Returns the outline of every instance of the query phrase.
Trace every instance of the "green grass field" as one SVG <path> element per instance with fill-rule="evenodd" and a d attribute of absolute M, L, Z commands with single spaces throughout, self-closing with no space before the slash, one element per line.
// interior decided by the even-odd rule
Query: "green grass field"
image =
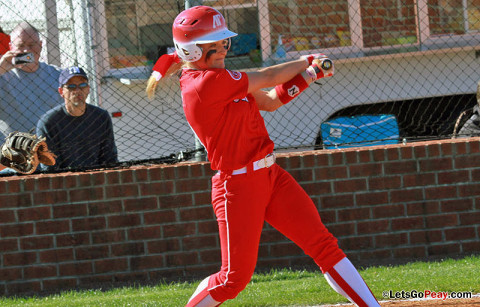
<path fill-rule="evenodd" d="M 383 301 L 382 292 L 387 291 L 444 291 L 448 292 L 469 291 L 480 294 L 480 256 L 471 256 L 458 260 L 449 259 L 436 262 L 417 262 L 400 266 L 372 267 L 359 271 L 377 298 Z M 234 300 L 225 302 L 222 306 L 310 306 L 348 302 L 331 289 L 320 272 L 286 270 L 274 270 L 265 274 L 255 274 L 247 288 Z M 6 298 L 0 299 L 0 306 L 24 306 L 61 307 L 114 306 L 184 306 L 199 282 L 195 283 L 180 283 L 162 284 L 152 287 L 134 287 L 122 288 L 106 291 L 97 290 L 83 291 L 72 291 L 46 297 L 30 298 Z"/>

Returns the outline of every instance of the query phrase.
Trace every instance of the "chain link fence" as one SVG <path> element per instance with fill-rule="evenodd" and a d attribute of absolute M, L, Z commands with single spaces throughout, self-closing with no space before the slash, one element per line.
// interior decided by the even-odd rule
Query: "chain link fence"
<path fill-rule="evenodd" d="M 387 0 L 228 0 L 209 1 L 137 0 L 0 0 L 0 25 L 8 35 L 19 22 L 27 21 L 39 30 L 42 43 L 40 61 L 65 68 L 74 65 L 82 66 L 89 75 L 90 91 L 88 102 L 105 110 L 111 115 L 119 163 L 175 162 L 180 160 L 204 158 L 192 131 L 184 118 L 178 82 L 174 78 L 163 83 L 152 101 L 146 97 L 145 88 L 152 66 L 160 55 L 173 51 L 171 26 L 176 15 L 190 5 L 202 4 L 214 7 L 225 16 L 229 29 L 240 34 L 234 38 L 226 62 L 227 68 L 235 70 L 253 70 L 299 57 L 304 54 L 323 52 L 335 62 L 335 76 L 315 83 L 294 101 L 272 113 L 262 113 L 271 136 L 278 150 L 324 149 L 407 142 L 429 139 L 450 138 L 459 114 L 475 107 L 477 82 L 480 78 L 480 0 L 429 0 L 409 1 Z M 9 109 L 10 116 L 27 117 L 16 130 L 31 131 L 45 111 L 38 99 L 23 109 Z M 7 77 L 1 76 L 0 97 L 4 102 L 0 114 L 0 129 L 6 115 L 5 97 L 12 94 Z M 64 103 L 57 91 L 37 86 L 41 83 L 32 80 L 32 92 L 51 97 L 50 102 Z M 8 133 L 7 127 L 1 132 Z"/>

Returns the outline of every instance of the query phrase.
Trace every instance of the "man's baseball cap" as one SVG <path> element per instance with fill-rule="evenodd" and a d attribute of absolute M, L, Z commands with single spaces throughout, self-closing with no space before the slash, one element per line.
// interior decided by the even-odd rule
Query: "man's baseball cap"
<path fill-rule="evenodd" d="M 63 70 L 60 74 L 59 79 L 59 87 L 61 87 L 65 85 L 72 77 L 79 76 L 84 77 L 88 82 L 88 78 L 87 75 L 84 70 L 80 67 L 73 66 Z"/>

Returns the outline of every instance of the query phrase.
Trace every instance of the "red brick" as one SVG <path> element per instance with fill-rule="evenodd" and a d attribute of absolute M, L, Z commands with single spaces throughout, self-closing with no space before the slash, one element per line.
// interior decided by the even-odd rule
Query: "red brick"
<path fill-rule="evenodd" d="M 321 208 L 339 208 L 352 207 L 354 203 L 353 195 L 352 194 L 348 194 L 346 195 L 337 195 L 321 197 L 321 201 L 320 202 Z"/>
<path fill-rule="evenodd" d="M 457 185 L 458 191 L 458 196 L 461 197 L 466 197 L 477 196 L 479 195 L 480 187 L 480 183 L 473 183 L 471 184 L 467 184 Z"/>
<path fill-rule="evenodd" d="M 374 237 L 375 241 L 375 246 L 376 248 L 380 248 L 405 245 L 408 243 L 408 234 L 406 233 L 395 233 L 393 234 L 377 235 Z"/>
<path fill-rule="evenodd" d="M 88 215 L 90 216 L 110 214 L 119 213 L 123 210 L 121 201 L 119 200 L 116 200 L 112 201 L 104 201 L 96 203 L 89 203 L 88 206 Z"/>
<path fill-rule="evenodd" d="M 22 278 L 22 269 L 20 268 L 1 268 L 0 266 L 0 276 L 2 277 L 2 281 L 10 281 L 21 280 Z"/>
<path fill-rule="evenodd" d="M 161 176 L 162 180 L 175 180 L 179 177 L 176 177 L 175 167 L 173 166 L 163 166 L 161 169 Z"/>
<path fill-rule="evenodd" d="M 213 219 L 214 217 L 213 211 L 211 207 L 210 206 L 206 206 L 206 207 L 195 208 L 181 209 L 180 212 L 180 220 L 183 221 L 197 221 L 209 219 Z"/>
<path fill-rule="evenodd" d="M 473 254 L 478 252 L 480 249 L 480 242 L 478 239 L 473 242 L 461 242 L 462 250 L 462 252 L 466 254 L 471 253 Z"/>
<path fill-rule="evenodd" d="M 472 199 L 464 199 L 458 198 L 460 199 L 446 200 L 441 202 L 441 212 L 456 212 L 473 210 L 474 207 Z"/>
<path fill-rule="evenodd" d="M 406 146 L 400 148 L 400 155 L 401 159 L 406 160 L 412 159 L 413 157 L 414 156 L 412 147 Z"/>
<path fill-rule="evenodd" d="M 439 186 L 437 187 L 425 188 L 425 199 L 429 200 L 430 199 L 444 199 L 453 198 L 457 197 L 457 187 L 453 186 Z M 480 184 L 479 187 L 480 189 Z"/>
<path fill-rule="evenodd" d="M 461 213 L 459 215 L 460 225 L 473 225 L 477 224 L 478 226 L 480 219 L 480 212 L 476 211 L 477 212 Z"/>
<path fill-rule="evenodd" d="M 120 256 L 135 255 L 141 255 L 145 253 L 145 249 L 144 244 L 143 242 L 136 242 L 130 243 L 124 242 L 120 244 L 112 244 L 111 247 L 112 256 L 116 257 Z"/>
<path fill-rule="evenodd" d="M 460 252 L 460 244 L 458 243 L 452 243 L 454 244 L 450 244 L 432 245 L 428 246 L 428 255 L 431 256 L 435 256 L 458 255 Z"/>
<path fill-rule="evenodd" d="M 426 157 L 426 151 L 427 153 L 426 146 L 422 145 L 414 145 L 413 149 L 415 158 L 422 158 Z"/>
<path fill-rule="evenodd" d="M 148 241 L 147 243 L 147 247 L 149 254 L 161 254 L 166 252 L 170 252 L 179 251 L 180 249 L 180 243 L 179 239 L 168 239 L 160 240 L 156 239 L 158 240 Z"/>
<path fill-rule="evenodd" d="M 312 181 L 313 179 L 313 169 L 298 169 L 294 170 L 289 170 L 289 172 L 296 181 L 299 182 Z"/>
<path fill-rule="evenodd" d="M 135 197 L 139 195 L 138 185 L 136 184 L 122 184 L 124 185 L 119 185 L 107 186 L 105 189 L 106 198 L 108 199 L 113 198 L 118 198 Z"/>
<path fill-rule="evenodd" d="M 100 200 L 104 199 L 104 192 L 102 187 L 91 187 L 89 188 L 79 189 L 69 190 L 69 195 L 71 203 L 72 202 L 91 201 Z"/>
<path fill-rule="evenodd" d="M 330 165 L 329 160 L 329 154 L 328 154 L 323 153 L 316 156 L 316 165 L 320 167 L 327 166 L 329 166 Z"/>
<path fill-rule="evenodd" d="M 425 231 L 423 230 L 421 231 L 413 231 L 409 232 L 409 241 L 410 245 L 422 244 L 440 242 L 444 239 L 443 238 L 442 230 Z"/>
<path fill-rule="evenodd" d="M 173 223 L 173 222 L 177 221 L 175 211 L 171 210 L 157 210 L 159 211 L 147 212 L 143 213 L 144 217 L 144 222 L 146 225 L 155 224 Z"/>
<path fill-rule="evenodd" d="M 184 236 L 188 235 L 192 235 L 196 234 L 196 228 L 194 224 L 192 223 L 181 223 L 183 224 L 178 224 L 162 225 L 163 233 L 165 238 L 172 237 Z"/>
<path fill-rule="evenodd" d="M 367 189 L 366 179 L 353 179 L 351 180 L 335 181 L 333 184 L 335 193 L 342 193 L 355 192 L 363 191 Z"/>
<path fill-rule="evenodd" d="M 145 211 L 154 210 L 158 208 L 157 203 L 157 198 L 155 197 L 150 197 L 148 198 L 143 198 L 125 199 L 124 201 L 125 211 Z"/>
<path fill-rule="evenodd" d="M 387 220 L 378 220 L 376 221 L 361 221 L 357 222 L 357 234 L 359 235 L 376 233 L 383 232 L 387 232 L 389 229 L 389 221 Z"/>
<path fill-rule="evenodd" d="M 197 222 L 198 232 L 200 234 L 217 233 L 218 231 L 218 225 L 215 219 L 210 221 Z"/>
<path fill-rule="evenodd" d="M 304 189 L 307 194 L 311 196 L 315 195 L 319 195 L 331 193 L 331 183 L 329 182 L 315 181 L 317 182 L 307 183 L 300 183 L 301 187 Z"/>
<path fill-rule="evenodd" d="M 142 256 L 132 257 L 129 259 L 130 263 L 130 270 L 132 271 L 150 269 L 157 269 L 166 266 L 164 256 L 162 255 L 155 255 L 151 256 Z"/>
<path fill-rule="evenodd" d="M 78 246 L 91 244 L 89 236 L 89 234 L 85 232 L 83 233 L 75 233 L 60 235 L 56 235 L 56 239 L 57 247 Z"/>
<path fill-rule="evenodd" d="M 94 270 L 95 274 L 104 273 L 110 272 L 125 271 L 128 269 L 128 263 L 127 259 L 123 258 L 118 258 L 120 259 L 105 259 L 99 260 L 94 262 Z"/>
<path fill-rule="evenodd" d="M 18 240 L 17 238 L 14 238 L 10 239 L 0 239 L 0 255 L 6 252 L 17 251 L 18 251 Z"/>
<path fill-rule="evenodd" d="M 136 226 L 141 225 L 141 218 L 140 214 L 135 213 L 131 213 L 129 214 L 125 214 L 107 217 L 108 225 L 109 228 L 115 228 L 132 227 Z"/>
<path fill-rule="evenodd" d="M 18 222 L 16 220 L 16 218 L 13 210 L 0 210 L 0 224 L 6 224 Z"/>
<path fill-rule="evenodd" d="M 52 218 L 51 210 L 50 206 L 37 206 L 33 207 L 24 209 L 19 209 L 17 212 L 19 221 L 21 222 L 28 221 L 36 221 L 50 219 Z"/>
<path fill-rule="evenodd" d="M 420 186 L 426 186 L 435 185 L 436 183 L 435 173 L 417 173 L 415 174 L 407 174 L 403 175 L 403 183 L 405 188 Z"/>
<path fill-rule="evenodd" d="M 48 221 L 44 221 L 36 222 L 35 226 L 36 232 L 36 234 L 40 235 L 43 234 L 56 234 L 60 233 L 69 232 L 70 231 L 69 222 L 66 220 L 52 220 Z"/>
<path fill-rule="evenodd" d="M 476 168 L 480 165 L 480 155 L 469 155 L 465 156 L 456 156 L 454 159 L 454 164 L 456 169 L 469 168 L 475 169 Z"/>
<path fill-rule="evenodd" d="M 20 237 L 29 236 L 33 235 L 34 231 L 33 224 L 31 223 L 21 223 L 23 224 L 4 225 L 0 225 L 0 236 L 1 238 L 14 237 Z"/>
<path fill-rule="evenodd" d="M 390 199 L 391 203 L 399 203 L 403 202 L 416 201 L 424 198 L 422 189 L 405 189 L 401 190 L 395 190 L 390 192 Z"/>
<path fill-rule="evenodd" d="M 358 164 L 356 165 L 351 165 L 347 168 L 349 168 L 349 178 L 362 177 L 367 177 L 378 176 L 382 174 L 382 165 L 380 164 Z"/>
<path fill-rule="evenodd" d="M 184 179 L 176 180 L 175 183 L 175 189 L 176 193 L 180 193 L 191 192 L 199 191 L 208 190 L 209 188 L 208 180 L 201 178 L 203 179 Z"/>
<path fill-rule="evenodd" d="M 77 219 L 73 219 L 72 222 L 72 230 L 75 232 L 83 231 L 102 230 L 106 228 L 106 218 L 104 217 L 83 217 L 85 218 Z"/>
<path fill-rule="evenodd" d="M 50 277 L 56 276 L 56 266 L 50 265 L 35 265 L 33 266 L 29 266 L 24 268 L 24 279 L 28 280 L 29 279 L 33 279 L 40 278 L 44 279 Z"/>
<path fill-rule="evenodd" d="M 90 173 L 84 173 L 86 174 L 79 175 L 77 178 L 78 183 L 77 187 L 88 187 L 92 186 L 92 182 L 91 178 L 92 178 Z"/>
<path fill-rule="evenodd" d="M 51 191 L 45 191 L 37 192 L 33 193 L 33 198 L 35 205 L 50 204 L 63 203 L 67 202 L 68 198 L 67 192 L 62 190 L 53 190 L 55 191 L 49 190 Z"/>
<path fill-rule="evenodd" d="M 440 205 L 438 201 L 421 201 L 423 202 L 410 203 L 406 205 L 407 207 L 407 215 L 411 216 L 414 215 L 427 215 L 440 212 Z"/>
<path fill-rule="evenodd" d="M 125 232 L 122 228 L 121 230 L 114 230 L 96 231 L 91 233 L 92 244 L 98 244 L 107 243 L 120 242 L 125 241 Z"/>
<path fill-rule="evenodd" d="M 358 153 L 359 163 L 367 163 L 371 161 L 371 155 L 370 157 L 371 151 L 369 150 L 359 150 Z"/>
<path fill-rule="evenodd" d="M 328 230 L 336 237 L 350 236 L 350 235 L 354 234 L 355 230 L 355 224 L 353 223 L 335 223 L 327 226 Z M 263 237 L 263 232 L 262 235 Z"/>
<path fill-rule="evenodd" d="M 197 252 L 181 252 L 183 253 L 170 254 L 166 255 L 165 258 L 165 262 L 166 266 L 177 266 L 194 265 L 198 263 L 199 263 L 198 255 Z"/>
<path fill-rule="evenodd" d="M 36 252 L 21 252 L 17 253 L 7 253 L 3 254 L 3 267 L 14 266 L 26 266 L 31 265 L 37 262 L 37 257 Z"/>
<path fill-rule="evenodd" d="M 174 165 L 173 168 L 175 172 L 175 177 L 177 180 L 182 179 L 192 178 L 192 176 L 190 174 L 188 165 Z"/>
<path fill-rule="evenodd" d="M 196 206 L 205 205 L 210 205 L 211 207 L 211 193 L 209 192 L 202 192 L 198 193 L 194 193 L 193 196 L 193 200 L 194 200 L 193 204 Z"/>
<path fill-rule="evenodd" d="M 213 263 L 216 265 L 215 269 L 218 269 L 218 264 L 221 263 L 221 254 L 220 250 L 216 249 L 212 250 L 203 250 L 199 251 L 200 262 L 204 267 L 203 263 Z"/>
<path fill-rule="evenodd" d="M 134 181 L 134 173 L 132 170 L 128 169 L 124 169 L 119 172 L 120 180 L 120 182 L 124 184 L 129 183 L 135 182 Z"/>
<path fill-rule="evenodd" d="M 400 152 L 398 147 L 389 147 L 385 149 L 386 155 L 389 161 L 398 160 L 399 160 L 400 156 Z"/>
<path fill-rule="evenodd" d="M 113 170 L 115 171 L 107 171 L 105 172 L 106 182 L 107 185 L 118 184 L 120 183 L 120 173 L 121 172 Z"/>
<path fill-rule="evenodd" d="M 219 246 L 218 239 L 219 241 L 218 236 L 214 235 L 207 235 L 209 236 L 204 236 L 186 237 L 182 239 L 182 245 L 184 250 L 192 250 L 212 248 L 218 248 Z"/>
<path fill-rule="evenodd" d="M 384 177 L 372 177 L 368 178 L 368 183 L 369 189 L 370 191 L 379 190 L 387 190 L 399 188 L 402 186 L 401 177 L 399 176 L 388 176 Z"/>
<path fill-rule="evenodd" d="M 189 171 L 192 177 L 202 177 L 204 176 L 204 172 L 203 171 L 204 169 L 204 165 L 198 164 L 192 164 L 194 165 L 189 165 Z"/>
<path fill-rule="evenodd" d="M 318 168 L 314 169 L 315 179 L 316 180 L 329 180 L 347 178 L 348 176 L 348 171 L 346 166 L 337 166 L 335 167 L 330 167 Z"/>
<path fill-rule="evenodd" d="M 137 227 L 129 229 L 127 235 L 130 240 L 138 240 L 153 239 L 160 238 L 162 234 L 161 233 L 161 226 L 152 226 L 150 227 Z"/>
<path fill-rule="evenodd" d="M 383 218 L 388 218 L 405 216 L 405 206 L 401 204 L 387 204 L 389 205 L 381 206 L 377 206 L 373 208 L 372 209 L 373 214 L 372 218 L 376 219 Z"/>
<path fill-rule="evenodd" d="M 95 172 L 90 174 L 91 176 L 91 183 L 93 186 L 97 186 L 104 185 L 105 183 L 105 173 L 103 172 Z"/>
<path fill-rule="evenodd" d="M 311 154 L 306 155 L 302 156 L 302 161 L 304 168 L 311 168 L 315 166 L 315 156 Z"/>
<path fill-rule="evenodd" d="M 67 205 L 63 205 L 53 206 L 53 217 L 56 219 L 72 217 L 76 217 L 85 216 L 87 215 L 87 205 L 85 204 L 65 204 Z"/>
<path fill-rule="evenodd" d="M 332 165 L 344 165 L 345 163 L 343 157 L 343 153 L 341 152 L 336 151 L 331 153 L 331 159 Z"/>
<path fill-rule="evenodd" d="M 371 218 L 370 215 L 370 209 L 368 208 L 353 208 L 351 209 L 346 209 L 338 210 L 338 222 L 351 221 L 353 221 L 367 219 Z"/>
<path fill-rule="evenodd" d="M 391 221 L 392 225 L 392 231 L 405 230 L 417 229 L 426 227 L 425 226 L 423 217 L 411 217 L 399 218 L 397 217 Z"/>
<path fill-rule="evenodd" d="M 24 193 L 20 194 L 0 195 L 0 206 L 3 208 L 24 207 L 33 205 L 32 198 L 30 193 Z M 12 192 L 15 193 L 19 193 L 17 192 Z"/>
<path fill-rule="evenodd" d="M 71 248 L 64 248 L 62 249 L 56 248 L 50 250 L 42 251 L 38 253 L 40 262 L 43 263 L 56 263 L 69 261 L 73 261 L 74 259 L 74 250 Z"/>
<path fill-rule="evenodd" d="M 41 249 L 47 249 L 52 248 L 54 244 L 53 240 L 53 236 L 38 236 L 32 237 L 34 236 L 30 237 L 25 237 L 20 239 L 20 247 L 22 250 Z"/>
<path fill-rule="evenodd" d="M 157 195 L 172 194 L 174 189 L 174 183 L 171 181 L 163 181 L 159 182 L 151 182 L 139 185 L 140 189 L 140 193 L 142 196 L 145 195 Z"/>
<path fill-rule="evenodd" d="M 356 237 L 342 238 L 338 238 L 340 247 L 341 248 L 345 251 L 354 250 L 362 250 L 369 249 L 373 248 L 373 238 L 370 236 L 363 237 L 361 236 L 354 236 Z"/>
<path fill-rule="evenodd" d="M 178 195 L 159 196 L 159 204 L 161 209 L 168 209 L 173 208 L 188 207 L 192 206 L 192 194 L 181 194 L 179 195 Z"/>
<path fill-rule="evenodd" d="M 440 215 L 426 216 L 426 224 L 427 228 L 442 228 L 452 226 L 457 226 L 458 224 L 458 218 L 456 214 L 444 214 Z"/>
<path fill-rule="evenodd" d="M 378 162 L 382 162 L 386 160 L 386 150 L 376 149 L 378 150 L 373 150 L 372 153 L 373 161 Z M 382 164 L 377 164 L 380 165 Z"/>
<path fill-rule="evenodd" d="M 107 245 L 103 245 L 99 246 L 95 246 L 77 247 L 75 250 L 75 254 L 76 260 L 82 260 L 99 259 L 108 258 L 109 256 L 109 246 Z"/>
<path fill-rule="evenodd" d="M 136 169 L 134 173 L 135 175 L 135 182 L 144 182 L 148 181 L 148 169 Z"/>
<path fill-rule="evenodd" d="M 35 178 L 37 190 L 50 190 L 51 188 L 51 181 L 49 176 L 43 176 Z"/>
<path fill-rule="evenodd" d="M 456 241 L 476 239 L 477 238 L 474 227 L 462 227 L 460 228 L 446 229 L 444 230 L 445 234 L 445 237 L 446 241 Z"/>
<path fill-rule="evenodd" d="M 384 174 L 387 175 L 400 174 L 413 173 L 418 171 L 417 169 L 417 165 L 416 161 L 396 161 L 394 162 L 385 162 L 384 165 Z"/>
<path fill-rule="evenodd" d="M 386 191 L 384 192 L 377 192 L 359 193 L 355 193 L 355 202 L 357 206 L 367 206 L 376 205 L 389 204 L 389 199 L 388 192 Z"/>
<path fill-rule="evenodd" d="M 86 262 L 78 261 L 76 261 L 72 263 L 65 263 L 59 264 L 59 275 L 62 276 L 72 276 L 91 275 L 93 272 L 92 264 L 90 261 Z"/>

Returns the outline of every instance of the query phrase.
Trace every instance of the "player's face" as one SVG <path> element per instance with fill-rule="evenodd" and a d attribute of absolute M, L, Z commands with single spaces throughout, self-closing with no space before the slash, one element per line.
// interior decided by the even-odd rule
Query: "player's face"
<path fill-rule="evenodd" d="M 201 59 L 195 63 L 200 68 L 225 68 L 225 63 L 224 61 L 230 46 L 230 39 L 225 39 L 213 43 L 203 44 L 199 45 L 203 51 Z"/>
<path fill-rule="evenodd" d="M 84 77 L 78 76 L 74 76 L 62 87 L 59 90 L 60 95 L 64 98 L 66 107 L 68 112 L 73 115 L 76 116 L 82 115 L 84 113 L 86 106 L 86 100 L 89 93 L 90 89 L 88 82 Z"/>

